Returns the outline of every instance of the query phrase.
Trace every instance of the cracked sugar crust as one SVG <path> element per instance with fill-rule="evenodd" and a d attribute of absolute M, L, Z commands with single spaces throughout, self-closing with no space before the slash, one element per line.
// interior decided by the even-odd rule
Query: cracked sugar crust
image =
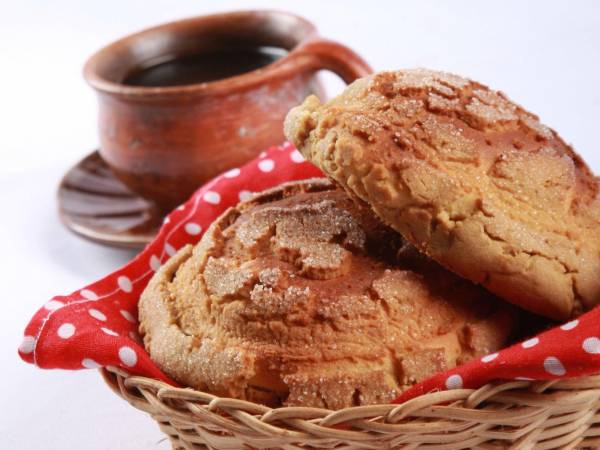
<path fill-rule="evenodd" d="M 313 95 L 287 115 L 285 126 L 286 135 L 304 155 L 344 188 L 351 196 L 371 205 L 374 212 L 420 250 L 454 272 L 484 286 L 494 293 L 524 308 L 551 318 L 564 320 L 591 308 L 600 302 L 600 207 L 597 180 L 583 161 L 554 131 L 541 124 L 537 117 L 509 100 L 505 95 L 480 84 L 452 74 L 419 69 L 376 74 L 356 81 L 335 99 L 323 104 Z"/>
<path fill-rule="evenodd" d="M 185 246 L 156 273 L 142 295 L 139 306 L 142 336 L 151 357 L 166 373 L 185 386 L 272 405 L 304 405 L 336 409 L 348 406 L 388 402 L 404 389 L 438 371 L 505 346 L 515 319 L 514 310 L 482 289 L 454 275 L 419 254 L 390 229 L 379 222 L 369 209 L 360 207 L 342 191 L 323 179 L 281 185 L 227 211 L 211 225 L 196 247 Z"/>

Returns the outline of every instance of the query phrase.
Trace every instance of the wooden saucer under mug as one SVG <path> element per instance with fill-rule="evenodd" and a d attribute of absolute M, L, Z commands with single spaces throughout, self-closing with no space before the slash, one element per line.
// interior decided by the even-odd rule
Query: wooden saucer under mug
<path fill-rule="evenodd" d="M 96 150 L 80 161 L 65 174 L 58 188 L 58 201 L 60 218 L 67 228 L 79 235 L 92 241 L 111 246 L 136 249 L 141 248 L 152 240 L 160 228 L 164 215 L 151 201 L 145 199 L 132 191 L 114 175 Z"/>

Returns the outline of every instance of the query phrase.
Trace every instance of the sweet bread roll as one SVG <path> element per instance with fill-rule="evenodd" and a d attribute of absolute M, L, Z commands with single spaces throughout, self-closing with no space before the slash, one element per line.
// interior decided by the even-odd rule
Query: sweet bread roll
<path fill-rule="evenodd" d="M 157 272 L 142 295 L 139 305 L 141 330 L 147 350 L 161 369 L 183 385 L 218 394 L 272 405 L 302 405 L 336 409 L 349 406 L 389 402 L 405 388 L 437 372 L 501 348 L 506 343 L 514 321 L 513 308 L 478 287 L 454 275 L 407 246 L 396 233 L 381 224 L 369 210 L 361 210 L 344 192 L 323 179 L 284 184 L 226 211 L 205 233 L 198 245 L 184 247 Z"/>
<path fill-rule="evenodd" d="M 335 99 L 323 104 L 314 95 L 290 112 L 286 120 L 286 135 L 304 155 L 353 196 L 369 204 L 375 213 L 421 251 L 459 275 L 482 285 L 492 292 L 528 310 L 556 319 L 566 319 L 596 305 L 600 300 L 600 206 L 597 180 L 583 161 L 555 132 L 541 124 L 536 116 L 524 110 L 501 93 L 456 75 L 424 70 L 379 73 L 356 81 Z"/>

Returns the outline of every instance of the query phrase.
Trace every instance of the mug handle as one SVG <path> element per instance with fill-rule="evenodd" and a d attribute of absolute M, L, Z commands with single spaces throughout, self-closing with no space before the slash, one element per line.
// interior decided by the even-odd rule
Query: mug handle
<path fill-rule="evenodd" d="M 344 82 L 349 84 L 358 78 L 371 74 L 373 71 L 366 61 L 351 49 L 337 42 L 321 38 L 313 38 L 301 45 L 290 54 L 291 60 L 297 65 L 296 70 L 307 70 L 315 71 L 323 69 L 331 71 L 341 77 Z"/>

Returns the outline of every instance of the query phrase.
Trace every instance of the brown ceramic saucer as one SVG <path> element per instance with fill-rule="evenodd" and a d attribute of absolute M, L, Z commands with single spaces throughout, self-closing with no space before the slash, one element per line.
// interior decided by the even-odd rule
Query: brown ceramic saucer
<path fill-rule="evenodd" d="M 96 150 L 84 158 L 66 173 L 58 188 L 59 216 L 68 229 L 83 237 L 102 244 L 125 248 L 141 248 L 153 239 L 160 227 L 164 215 L 149 201 L 137 195 L 116 178 Z"/>

